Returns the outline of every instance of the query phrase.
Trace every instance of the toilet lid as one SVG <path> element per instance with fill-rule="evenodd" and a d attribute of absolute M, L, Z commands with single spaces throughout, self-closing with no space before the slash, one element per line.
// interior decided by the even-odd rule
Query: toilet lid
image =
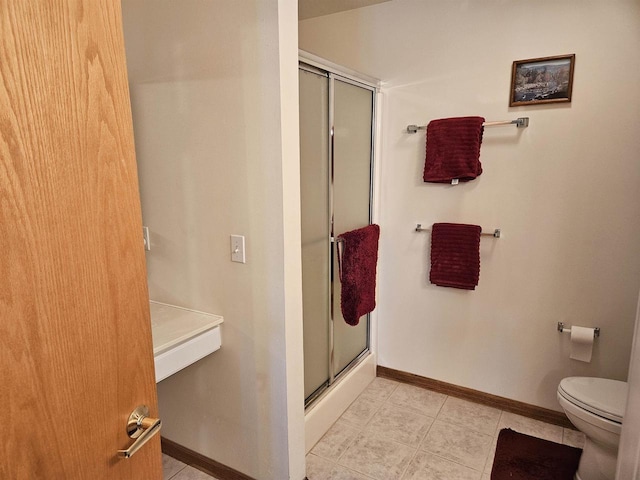
<path fill-rule="evenodd" d="M 622 423 L 626 405 L 628 386 L 626 382 L 608 379 L 588 377 L 569 377 L 562 380 L 560 383 L 559 389 L 565 398 L 575 404 L 595 414 L 618 423 Z"/>

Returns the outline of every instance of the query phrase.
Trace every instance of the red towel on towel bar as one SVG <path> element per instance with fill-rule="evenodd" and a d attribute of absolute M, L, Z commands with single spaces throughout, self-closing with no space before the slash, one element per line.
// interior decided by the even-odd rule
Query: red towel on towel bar
<path fill-rule="evenodd" d="M 358 324 L 360 317 L 374 310 L 376 305 L 375 298 L 377 260 L 378 256 L 379 226 L 375 224 L 341 234 L 338 238 L 338 251 L 339 271 L 341 283 L 341 309 L 344 320 L 350 325 L 354 326 Z"/>
<path fill-rule="evenodd" d="M 476 225 L 444 223 L 437 223 L 432 226 L 431 245 L 431 259 L 430 282 L 440 286 L 450 287 L 473 290 L 478 285 L 480 268 L 480 257 L 479 252 L 481 227 Z"/>
<path fill-rule="evenodd" d="M 482 167 L 480 161 L 480 149 L 482 141 L 484 117 L 458 117 L 453 118 L 434 120 L 428 123 L 426 137 L 426 155 L 423 176 L 424 182 L 449 183 L 453 180 L 466 181 L 473 180 L 482 173 Z"/>

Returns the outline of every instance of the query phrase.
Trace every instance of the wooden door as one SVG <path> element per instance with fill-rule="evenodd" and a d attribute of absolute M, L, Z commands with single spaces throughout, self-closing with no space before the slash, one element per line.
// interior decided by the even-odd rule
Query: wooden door
<path fill-rule="evenodd" d="M 138 187 L 119 0 L 0 0 L 0 479 L 159 479 L 162 475 L 158 434 L 130 459 L 119 459 L 115 452 L 132 444 L 124 429 L 129 415 L 139 404 L 148 404 L 152 418 L 158 416 Z"/>

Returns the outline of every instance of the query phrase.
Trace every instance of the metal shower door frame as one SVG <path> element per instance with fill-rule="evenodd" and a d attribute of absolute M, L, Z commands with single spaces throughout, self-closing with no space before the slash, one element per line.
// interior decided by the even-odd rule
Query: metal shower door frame
<path fill-rule="evenodd" d="M 359 81 L 350 75 L 346 76 L 321 66 L 309 63 L 305 60 L 299 60 L 299 69 L 311 73 L 327 77 L 328 83 L 328 159 L 328 213 L 329 223 L 328 227 L 330 248 L 329 257 L 330 267 L 328 279 L 329 298 L 327 299 L 329 314 L 329 356 L 328 360 L 329 374 L 328 382 L 322 385 L 305 400 L 305 407 L 308 407 L 331 389 L 332 385 L 343 377 L 365 357 L 369 354 L 371 343 L 370 335 L 371 331 L 370 314 L 367 314 L 366 348 L 339 372 L 335 371 L 334 309 L 335 299 L 334 289 L 336 285 L 334 281 L 334 269 L 336 250 L 336 245 L 334 227 L 334 170 L 335 152 L 334 148 L 335 106 L 335 82 L 338 81 L 371 91 L 371 136 L 369 170 L 369 205 L 368 220 L 371 224 L 373 213 L 374 162 L 374 154 L 376 122 L 376 94 L 379 88 L 365 81 Z"/>

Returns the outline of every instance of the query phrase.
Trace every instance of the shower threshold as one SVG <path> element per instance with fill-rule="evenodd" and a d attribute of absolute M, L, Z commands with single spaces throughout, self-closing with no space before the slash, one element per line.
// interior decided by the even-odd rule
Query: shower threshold
<path fill-rule="evenodd" d="M 340 381 L 334 382 L 331 387 L 322 392 L 305 411 L 305 450 L 307 454 L 321 438 L 376 377 L 376 361 L 374 352 L 367 350 L 353 362 L 354 364 L 340 377 Z"/>

